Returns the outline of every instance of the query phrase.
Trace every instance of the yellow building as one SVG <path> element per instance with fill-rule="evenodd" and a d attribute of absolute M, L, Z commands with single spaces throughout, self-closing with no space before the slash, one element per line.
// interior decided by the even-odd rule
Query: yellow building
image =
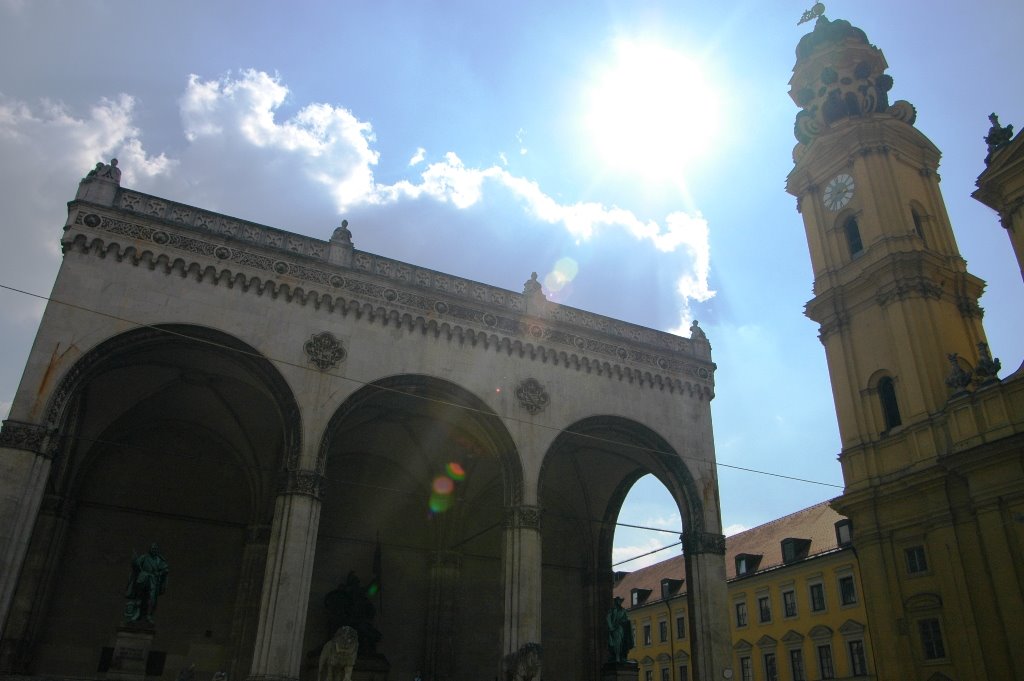
<path fill-rule="evenodd" d="M 799 41 L 790 94 L 797 107 L 794 167 L 786 182 L 804 222 L 814 274 L 814 294 L 805 311 L 818 324 L 828 363 L 841 439 L 845 492 L 832 505 L 852 521 L 879 679 L 1024 679 L 1024 588 L 1024 371 L 999 379 L 999 362 L 989 353 L 979 300 L 985 284 L 966 270 L 939 189 L 939 149 L 915 127 L 916 111 L 908 101 L 888 102 L 892 84 L 884 56 L 858 27 L 820 17 L 812 32 Z M 1020 258 L 1020 141 L 991 153 L 976 196 L 999 210 Z"/>
<path fill-rule="evenodd" d="M 824 502 L 726 539 L 726 555 L 734 677 L 739 681 L 769 681 L 867 677 L 874 671 L 858 562 L 850 541 L 850 523 Z M 614 593 L 627 602 L 636 644 L 631 656 L 639 665 L 640 681 L 686 681 L 691 680 L 686 578 L 682 555 L 618 577 Z"/>

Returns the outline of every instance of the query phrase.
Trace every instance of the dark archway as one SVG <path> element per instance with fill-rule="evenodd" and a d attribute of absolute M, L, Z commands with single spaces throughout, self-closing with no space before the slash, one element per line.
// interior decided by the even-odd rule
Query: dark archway
<path fill-rule="evenodd" d="M 613 416 L 594 416 L 575 423 L 557 437 L 545 458 L 540 479 L 540 501 L 542 509 L 543 601 L 544 676 L 551 678 L 599 678 L 601 665 L 606 659 L 603 618 L 611 602 L 613 579 L 611 559 L 615 522 L 629 489 L 643 475 L 651 473 L 665 485 L 679 507 L 685 530 L 703 527 L 703 505 L 691 472 L 665 439 L 641 423 Z"/>
<path fill-rule="evenodd" d="M 479 398 L 453 383 L 418 375 L 403 375 L 382 379 L 355 392 L 333 416 L 325 433 L 318 466 L 324 474 L 319 532 L 306 631 L 306 651 L 315 652 L 328 636 L 328 618 L 323 599 L 353 570 L 364 585 L 372 581 L 375 564 L 381 565 L 380 593 L 372 593 L 381 640 L 377 650 L 389 660 L 392 678 L 412 678 L 418 670 L 431 679 L 464 679 L 493 678 L 498 657 L 502 618 L 502 541 L 506 506 L 521 495 L 522 468 L 513 442 L 500 418 Z M 309 656 L 302 678 L 315 678 L 315 666 Z"/>
<path fill-rule="evenodd" d="M 155 647 L 169 670 L 189 659 L 202 658 L 243 675 L 252 649 L 276 486 L 280 471 L 296 458 L 300 443 L 299 411 L 289 386 L 273 365 L 248 344 L 214 329 L 182 325 L 139 328 L 106 340 L 82 356 L 61 380 L 48 404 L 47 423 L 59 433 L 52 451 L 53 465 L 27 562 L 39 567 L 19 584 L 18 602 L 32 605 L 13 610 L 8 635 L 16 638 L 18 665 L 27 672 L 58 674 L 96 667 L 121 620 L 125 584 L 133 551 L 143 551 L 155 540 L 172 566 L 168 589 L 157 610 Z"/>

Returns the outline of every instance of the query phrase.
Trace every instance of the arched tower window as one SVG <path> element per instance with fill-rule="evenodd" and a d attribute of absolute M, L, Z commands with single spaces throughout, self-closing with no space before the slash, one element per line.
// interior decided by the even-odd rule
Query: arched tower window
<path fill-rule="evenodd" d="M 850 217 L 844 224 L 844 230 L 851 257 L 854 257 L 863 251 L 863 246 L 858 223 L 855 217 Z"/>
<path fill-rule="evenodd" d="M 916 209 L 912 208 L 911 211 L 915 232 L 920 239 L 927 245 L 927 241 L 924 234 L 923 223 L 920 213 Z"/>
<path fill-rule="evenodd" d="M 879 380 L 877 388 L 882 410 L 886 431 L 901 425 L 901 418 L 895 392 L 893 379 L 889 377 L 884 377 Z"/>

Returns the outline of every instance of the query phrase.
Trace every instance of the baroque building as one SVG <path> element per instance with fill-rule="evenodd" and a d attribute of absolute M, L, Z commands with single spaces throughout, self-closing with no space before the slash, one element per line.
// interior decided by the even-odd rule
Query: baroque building
<path fill-rule="evenodd" d="M 874 664 L 858 561 L 850 540 L 850 523 L 825 502 L 727 538 L 728 608 L 735 680 L 742 681 L 764 681 L 824 679 L 874 676 Z M 683 556 L 677 556 L 651 566 L 619 575 L 614 592 L 629 604 L 629 613 L 635 632 L 632 657 L 639 666 L 640 681 L 687 681 L 691 679 L 687 598 L 689 593 Z"/>
<path fill-rule="evenodd" d="M 222 669 L 232 678 L 287 680 L 316 678 L 318 652 L 337 624 L 330 606 L 351 584 L 369 585 L 378 653 L 394 679 L 494 679 L 525 650 L 534 664 L 539 643 L 545 678 L 598 679 L 605 656 L 604 617 L 612 598 L 611 546 L 615 519 L 631 485 L 651 473 L 670 490 L 684 519 L 694 679 L 720 679 L 729 668 L 724 553 L 710 412 L 715 370 L 708 339 L 695 323 L 688 339 L 548 302 L 535 275 L 517 293 L 357 250 L 345 222 L 328 241 L 302 236 L 122 188 L 115 161 L 91 171 L 68 206 L 61 266 L 0 440 L 0 670 L 25 674 L 84 677 L 134 659 L 137 677 L 169 678 L 191 663 L 204 678 Z M 152 625 L 125 626 L 125 580 L 135 551 L 143 551 L 156 541 L 171 570 Z"/>
<path fill-rule="evenodd" d="M 1000 365 L 988 348 L 978 300 L 985 284 L 966 270 L 939 190 L 939 149 L 917 128 L 915 107 L 905 101 L 888 101 L 893 82 L 881 50 L 870 44 L 864 32 L 844 20 L 830 21 L 819 13 L 814 30 L 799 41 L 790 94 L 797 106 L 794 166 L 786 182 L 804 222 L 814 276 L 813 296 L 805 313 L 818 324 L 828 363 L 841 440 L 845 491 L 832 505 L 851 520 L 879 679 L 1024 679 L 1024 634 L 1018 624 L 1024 601 L 1024 372 L 999 379 Z M 1017 144 L 991 154 L 975 195 L 999 211 L 1020 259 L 1021 147 Z"/>

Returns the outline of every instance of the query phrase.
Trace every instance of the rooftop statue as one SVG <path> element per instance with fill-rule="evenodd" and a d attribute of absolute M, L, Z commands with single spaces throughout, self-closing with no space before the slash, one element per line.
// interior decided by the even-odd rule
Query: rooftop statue
<path fill-rule="evenodd" d="M 118 162 L 116 158 L 112 158 L 109 164 L 105 164 L 98 162 L 93 170 L 89 171 L 86 177 L 87 179 L 96 177 L 111 180 L 119 184 L 121 177 L 121 171 L 118 167 Z"/>
<path fill-rule="evenodd" d="M 985 164 L 989 163 L 993 153 L 1009 144 L 1013 137 L 1013 125 L 1000 126 L 997 114 L 993 113 L 989 115 L 989 119 L 992 125 L 987 135 L 984 139 L 988 146 L 988 153 L 985 159 Z"/>

